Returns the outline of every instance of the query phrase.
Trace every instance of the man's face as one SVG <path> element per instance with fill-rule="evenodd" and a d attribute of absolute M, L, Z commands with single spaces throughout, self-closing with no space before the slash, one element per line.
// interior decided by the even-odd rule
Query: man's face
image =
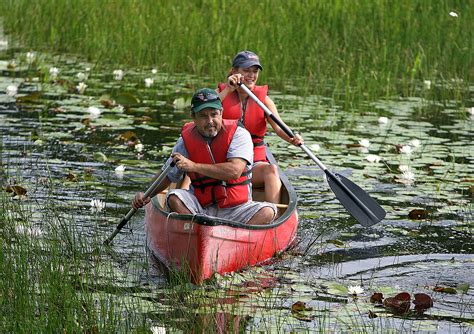
<path fill-rule="evenodd" d="M 193 120 L 199 133 L 204 137 L 213 138 L 218 134 L 222 127 L 222 111 L 217 109 L 207 108 L 193 114 Z"/>

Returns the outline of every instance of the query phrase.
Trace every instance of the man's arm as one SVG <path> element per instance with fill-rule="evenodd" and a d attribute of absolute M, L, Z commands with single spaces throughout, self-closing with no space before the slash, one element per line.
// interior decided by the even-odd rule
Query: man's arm
<path fill-rule="evenodd" d="M 209 164 L 195 163 L 181 155 L 177 153 L 173 155 L 177 168 L 185 172 L 193 172 L 197 173 L 216 179 L 225 181 L 235 179 L 241 176 L 244 171 L 247 164 L 247 161 L 241 158 L 230 158 L 227 162 L 214 164 Z"/>

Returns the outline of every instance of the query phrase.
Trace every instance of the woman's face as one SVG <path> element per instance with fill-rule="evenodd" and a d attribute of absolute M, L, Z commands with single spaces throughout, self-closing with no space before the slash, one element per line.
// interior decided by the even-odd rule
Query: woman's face
<path fill-rule="evenodd" d="M 255 65 L 248 68 L 232 68 L 233 74 L 237 74 L 236 73 L 243 75 L 243 83 L 251 90 L 253 90 L 256 84 L 258 78 L 259 72 L 259 66 Z"/>

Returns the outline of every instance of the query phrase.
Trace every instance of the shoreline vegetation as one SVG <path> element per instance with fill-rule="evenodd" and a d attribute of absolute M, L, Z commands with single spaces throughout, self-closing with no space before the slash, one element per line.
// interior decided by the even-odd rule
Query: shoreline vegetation
<path fill-rule="evenodd" d="M 469 1 L 337 1 L 278 1 L 264 0 L 257 3 L 246 1 L 236 3 L 213 0 L 172 2 L 147 0 L 133 1 L 96 1 L 88 0 L 70 1 L 54 0 L 33 2 L 26 0 L 7 0 L 0 3 L 0 12 L 9 14 L 3 16 L 5 33 L 18 44 L 31 50 L 79 54 L 98 64 L 110 64 L 134 67 L 153 67 L 168 73 L 185 73 L 206 77 L 214 81 L 222 80 L 230 65 L 232 56 L 239 50 L 250 49 L 258 53 L 264 66 L 261 83 L 271 81 L 273 89 L 284 89 L 293 86 L 302 96 L 306 93 L 329 94 L 345 102 L 346 108 L 361 101 L 370 101 L 394 95 L 410 96 L 420 91 L 419 83 L 425 81 L 442 83 L 455 82 L 454 96 L 469 94 L 469 84 L 474 74 L 472 44 L 474 28 L 472 22 L 473 7 Z"/>

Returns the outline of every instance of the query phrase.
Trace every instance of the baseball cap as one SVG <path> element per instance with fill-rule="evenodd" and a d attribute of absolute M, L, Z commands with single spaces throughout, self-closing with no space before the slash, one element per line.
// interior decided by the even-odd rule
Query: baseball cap
<path fill-rule="evenodd" d="M 241 51 L 235 56 L 232 63 L 232 67 L 237 68 L 248 68 L 255 65 L 259 67 L 260 70 L 264 70 L 263 69 L 259 61 L 259 57 L 254 53 L 250 51 Z"/>
<path fill-rule="evenodd" d="M 220 99 L 218 95 L 215 90 L 207 88 L 203 88 L 198 90 L 193 96 L 191 100 L 191 110 L 195 113 L 207 108 L 217 109 L 222 110 L 222 104 Z"/>

